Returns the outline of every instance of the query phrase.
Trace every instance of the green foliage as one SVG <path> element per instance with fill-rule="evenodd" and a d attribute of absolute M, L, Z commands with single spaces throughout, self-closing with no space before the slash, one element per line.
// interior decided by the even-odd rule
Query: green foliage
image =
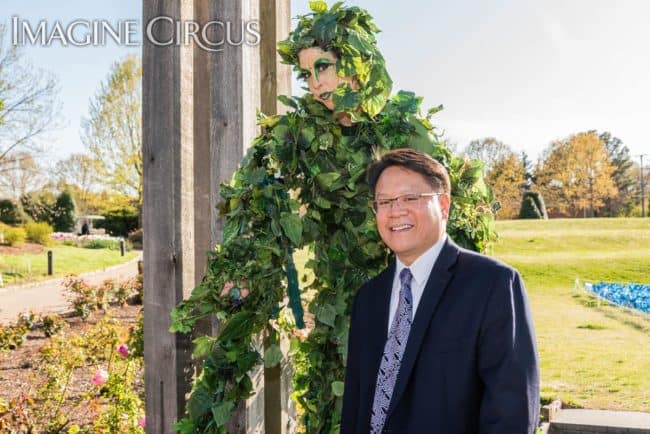
<path fill-rule="evenodd" d="M 9 199 L 0 199 L 0 222 L 10 225 L 18 225 L 26 223 L 29 219 L 29 218 L 19 203 L 18 204 L 13 201 Z"/>
<path fill-rule="evenodd" d="M 44 222 L 51 223 L 53 220 L 56 213 L 55 207 L 56 205 L 56 200 L 52 193 L 45 191 L 28 193 L 20 197 L 21 204 L 26 214 L 32 219 L 37 222 Z"/>
<path fill-rule="evenodd" d="M 104 228 L 107 232 L 113 236 L 117 236 L 126 238 L 128 234 L 139 227 L 139 215 L 137 210 L 133 207 L 126 207 L 114 208 L 104 213 L 105 220 L 100 220 L 95 223 L 95 227 L 100 228 Z"/>
<path fill-rule="evenodd" d="M 532 191 L 528 191 L 523 194 L 521 208 L 519 214 L 519 219 L 548 219 L 543 199 L 540 192 Z"/>
<path fill-rule="evenodd" d="M 66 190 L 59 195 L 56 200 L 54 217 L 52 222 L 54 227 L 57 232 L 73 232 L 75 225 L 76 206 L 74 201 L 70 192 Z"/>
<path fill-rule="evenodd" d="M 92 249 L 101 249 L 118 250 L 120 245 L 120 241 L 113 239 L 89 239 L 84 241 L 82 245 L 83 248 Z"/>
<path fill-rule="evenodd" d="M 26 239 L 32 242 L 43 245 L 47 245 L 51 243 L 51 239 L 50 237 L 53 231 L 51 226 L 45 222 L 33 222 L 25 225 Z"/>
<path fill-rule="evenodd" d="M 130 328 L 130 335 L 128 345 L 130 349 L 130 353 L 131 357 L 142 358 L 144 355 L 144 312 L 142 308 L 137 316 L 136 321 L 136 325 Z"/>
<path fill-rule="evenodd" d="M 3 229 L 4 239 L 4 243 L 10 246 L 19 246 L 23 244 L 26 238 L 26 233 L 24 228 L 16 227 L 17 228 L 5 227 Z"/>
<path fill-rule="evenodd" d="M 14 350 L 22 345 L 29 330 L 27 326 L 23 324 L 12 324 L 4 326 L 0 326 L 0 352 L 10 350 Z"/>
<path fill-rule="evenodd" d="M 61 331 L 68 323 L 60 317 L 56 315 L 46 315 L 41 318 L 42 327 L 43 331 L 46 337 L 51 337 L 55 335 Z"/>

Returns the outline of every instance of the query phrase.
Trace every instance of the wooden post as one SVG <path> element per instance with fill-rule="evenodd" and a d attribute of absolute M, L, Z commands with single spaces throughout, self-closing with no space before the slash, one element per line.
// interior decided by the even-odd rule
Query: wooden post
<path fill-rule="evenodd" d="M 260 47 L 261 87 L 261 111 L 268 115 L 272 115 L 286 112 L 287 108 L 277 100 L 277 95 L 291 95 L 291 70 L 289 65 L 281 64 L 277 51 L 277 41 L 287 39 L 290 28 L 290 0 L 260 0 L 260 32 L 262 37 Z M 281 364 L 264 370 L 265 434 L 286 434 L 295 432 L 295 407 L 290 398 L 293 368 L 288 359 L 284 358 Z M 288 352 L 288 342 L 279 342 L 284 354 Z M 265 349 L 274 343 L 267 338 L 264 342 Z"/>
<path fill-rule="evenodd" d="M 145 376 L 148 433 L 171 433 L 174 422 L 181 417 L 192 371 L 190 336 L 175 336 L 167 332 L 170 322 L 170 312 L 204 276 L 207 254 L 221 239 L 223 223 L 215 209 L 219 199 L 219 183 L 230 180 L 247 147 L 258 133 L 255 110 L 260 109 L 270 114 L 277 112 L 276 94 L 290 94 L 290 72 L 287 66 L 280 67 L 275 54 L 276 39 L 285 37 L 289 29 L 289 0 L 180 0 L 144 0 L 144 28 L 154 18 L 163 16 L 181 24 L 192 19 L 199 24 L 216 21 L 225 24 L 209 26 L 208 37 L 210 41 L 225 41 L 220 51 L 207 51 L 195 44 L 174 44 L 156 47 L 144 34 L 143 105 L 144 214 L 145 308 Z M 250 433 L 265 432 L 264 369 L 260 369 L 252 375 L 257 394 L 239 406 L 237 414 L 229 424 L 228 432 Z M 168 41 L 174 30 L 166 18 L 152 28 L 157 41 Z M 243 39 L 252 42 L 250 34 L 242 35 L 240 30 L 256 21 L 265 49 L 259 43 L 239 43 Z M 215 334 L 218 327 L 214 319 L 198 323 L 198 334 Z M 284 380 L 275 396 L 284 403 L 288 402 L 288 383 Z M 273 15 L 260 20 L 260 6 Z M 292 432 L 285 427 L 281 432 L 271 428 L 267 433 Z M 265 61 L 260 60 L 260 49 L 265 51 Z M 278 419 L 287 426 L 286 417 Z M 261 337 L 257 344 L 262 351 Z"/>
<path fill-rule="evenodd" d="M 169 333 L 171 310 L 184 298 L 188 296 L 194 285 L 194 207 L 193 174 L 193 67 L 191 46 L 183 44 L 155 45 L 148 37 L 146 30 L 152 19 L 164 16 L 178 23 L 193 19 L 192 0 L 144 0 L 143 5 L 143 20 L 145 31 L 143 38 L 143 134 L 144 202 L 143 212 L 145 277 L 144 282 L 145 387 L 146 393 L 147 433 L 174 433 L 173 425 L 184 413 L 185 395 L 188 391 L 191 377 L 191 343 L 189 337 Z M 161 19 L 150 30 L 156 41 L 167 41 L 175 35 L 174 25 Z"/>
<path fill-rule="evenodd" d="M 238 41 L 246 41 L 246 35 L 242 35 L 242 25 L 259 20 L 259 3 L 253 0 L 237 1 L 222 0 L 209 2 L 208 20 L 230 23 L 230 33 L 225 26 L 210 26 L 210 41 L 226 41 L 222 51 L 210 53 L 209 65 L 210 79 L 210 179 L 214 184 L 210 202 L 217 204 L 219 196 L 219 183 L 230 180 L 246 149 L 258 133 L 256 125 L 256 111 L 260 106 L 260 69 L 259 46 Z M 231 433 L 255 433 L 264 431 L 263 369 L 259 369 L 252 377 L 256 394 L 248 400 L 239 404 L 235 417 L 230 421 L 227 431 Z M 215 243 L 220 241 L 224 222 L 213 212 L 212 238 Z"/>

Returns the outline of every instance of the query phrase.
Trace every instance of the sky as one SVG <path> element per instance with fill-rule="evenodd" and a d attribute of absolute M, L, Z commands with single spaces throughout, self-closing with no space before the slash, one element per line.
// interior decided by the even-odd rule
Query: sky
<path fill-rule="evenodd" d="M 650 12 L 650 0 L 546 0 L 432 1 L 402 0 L 398 2 L 355 0 L 347 3 L 367 8 L 382 31 L 377 40 L 394 82 L 394 90 L 405 89 L 424 97 L 424 108 L 443 104 L 444 110 L 433 117 L 433 123 L 444 137 L 461 149 L 474 139 L 492 136 L 508 144 L 517 152 L 525 151 L 533 160 L 553 141 L 587 130 L 609 131 L 624 141 L 632 156 L 650 153 L 650 54 L 650 27 L 646 22 Z M 82 118 L 88 116 L 89 102 L 107 76 L 112 64 L 130 53 L 141 53 L 141 47 L 127 47 L 110 42 L 96 47 L 23 46 L 23 57 L 36 67 L 49 71 L 59 78 L 63 126 L 48 135 L 49 159 L 56 160 L 84 150 L 80 137 Z M 13 16 L 29 21 L 34 28 L 42 18 L 51 28 L 58 19 L 64 27 L 76 19 L 109 21 L 136 20 L 141 24 L 142 2 L 131 0 L 114 0 L 110 2 L 23 0 L 0 0 L 1 9 L 0 20 L 11 30 Z M 292 16 L 308 12 L 307 1 L 293 0 Z M 294 92 L 301 93 L 296 82 Z"/>

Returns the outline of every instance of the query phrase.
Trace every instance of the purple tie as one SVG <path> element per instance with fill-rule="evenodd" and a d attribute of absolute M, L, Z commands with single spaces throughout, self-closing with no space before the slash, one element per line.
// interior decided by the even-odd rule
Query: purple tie
<path fill-rule="evenodd" d="M 401 286 L 397 311 L 390 328 L 389 334 L 384 349 L 378 373 L 371 418 L 371 434 L 378 434 L 382 431 L 398 374 L 401 361 L 407 342 L 412 321 L 412 297 L 411 286 L 412 274 L 408 268 L 404 268 L 399 275 Z"/>

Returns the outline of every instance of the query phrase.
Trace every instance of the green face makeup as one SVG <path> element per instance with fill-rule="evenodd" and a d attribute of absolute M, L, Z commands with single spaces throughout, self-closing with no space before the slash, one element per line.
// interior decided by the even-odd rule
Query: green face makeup
<path fill-rule="evenodd" d="M 314 62 L 313 71 L 316 80 L 319 81 L 320 79 L 318 75 L 334 64 L 330 59 L 324 58 L 319 58 Z M 306 80 L 310 77 L 312 73 L 310 70 L 300 69 L 299 78 L 305 80 Z"/>
<path fill-rule="evenodd" d="M 315 61 L 314 66 L 314 72 L 316 80 L 319 81 L 319 73 L 320 73 L 324 71 L 330 66 L 334 64 L 332 61 L 326 58 L 320 58 Z"/>

